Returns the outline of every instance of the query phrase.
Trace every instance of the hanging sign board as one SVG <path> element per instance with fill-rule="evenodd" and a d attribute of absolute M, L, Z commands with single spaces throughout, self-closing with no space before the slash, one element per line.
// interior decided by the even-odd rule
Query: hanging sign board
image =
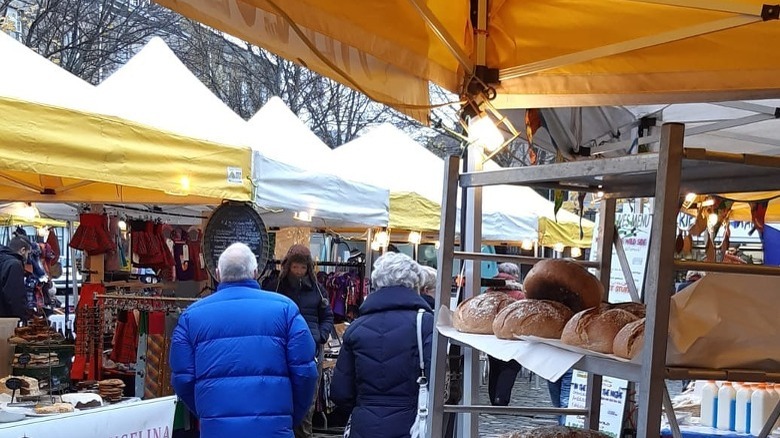
<path fill-rule="evenodd" d="M 628 382 L 624 380 L 603 376 L 602 385 L 599 425 L 599 431 L 609 436 L 616 438 L 622 435 L 624 413 L 625 411 Z M 587 373 L 579 370 L 573 370 L 568 408 L 586 408 Z M 565 425 L 584 429 L 584 416 L 566 416 Z"/>
<path fill-rule="evenodd" d="M 219 257 L 226 248 L 234 243 L 244 243 L 250 248 L 257 258 L 259 271 L 263 269 L 268 260 L 268 245 L 269 241 L 265 225 L 259 214 L 250 204 L 237 202 L 225 202 L 216 209 L 210 217 L 204 230 L 203 245 L 203 253 L 207 269 L 212 276 L 216 278 L 216 271 Z"/>

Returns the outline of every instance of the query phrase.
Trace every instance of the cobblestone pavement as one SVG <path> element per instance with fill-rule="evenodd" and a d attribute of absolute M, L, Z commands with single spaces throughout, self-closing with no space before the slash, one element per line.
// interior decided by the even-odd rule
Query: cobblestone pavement
<path fill-rule="evenodd" d="M 546 415 L 538 415 L 531 417 L 512 415 L 480 414 L 479 438 L 496 438 L 505 433 L 520 430 L 525 430 L 557 424 L 557 417 Z M 533 375 L 529 375 L 525 369 L 522 374 L 518 375 L 512 394 L 512 400 L 510 406 L 552 407 L 546 381 Z M 479 403 L 485 405 L 489 404 L 489 400 L 486 385 L 481 385 L 480 390 L 480 398 Z M 669 387 L 672 398 L 680 392 L 681 386 L 679 382 L 671 382 Z M 314 438 L 333 438 L 334 435 L 315 434 Z"/>

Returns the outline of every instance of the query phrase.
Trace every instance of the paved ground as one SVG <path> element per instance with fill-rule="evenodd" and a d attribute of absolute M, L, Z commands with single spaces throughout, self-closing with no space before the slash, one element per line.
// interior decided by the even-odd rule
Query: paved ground
<path fill-rule="evenodd" d="M 517 430 L 525 430 L 538 427 L 557 424 L 557 417 L 540 415 L 533 417 L 525 417 L 509 415 L 480 414 L 479 438 L 496 438 L 505 433 Z M 522 375 L 519 375 L 513 390 L 511 406 L 552 407 L 547 387 L 546 381 L 542 379 L 537 379 L 526 372 Z M 480 404 L 489 404 L 486 385 L 480 387 Z M 681 386 L 679 382 L 670 382 L 670 393 L 672 397 L 679 393 Z M 332 438 L 337 435 L 315 435 L 315 438 Z"/>

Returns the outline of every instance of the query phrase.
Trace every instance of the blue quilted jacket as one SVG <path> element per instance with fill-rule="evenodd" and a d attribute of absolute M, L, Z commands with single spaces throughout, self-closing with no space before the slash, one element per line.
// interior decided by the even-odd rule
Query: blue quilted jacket
<path fill-rule="evenodd" d="M 277 293 L 261 291 L 256 281 L 221 283 L 216 293 L 190 306 L 181 316 L 173 334 L 170 355 L 172 383 L 176 393 L 201 421 L 201 438 L 245 438 L 293 438 L 292 428 L 302 420 L 311 404 L 318 376 L 314 359 L 315 347 L 309 328 L 292 301 Z"/>
<path fill-rule="evenodd" d="M 387 287 L 370 294 L 360 308 L 360 317 L 349 327 L 344 335 L 331 387 L 331 397 L 338 406 L 352 407 L 351 438 L 396 438 L 409 437 L 409 431 L 415 419 L 418 393 L 419 359 L 416 335 L 416 317 L 418 309 L 426 309 L 423 320 L 424 357 L 426 376 L 430 375 L 431 344 L 433 327 L 433 315 L 424 299 L 414 290 L 402 287 Z"/>

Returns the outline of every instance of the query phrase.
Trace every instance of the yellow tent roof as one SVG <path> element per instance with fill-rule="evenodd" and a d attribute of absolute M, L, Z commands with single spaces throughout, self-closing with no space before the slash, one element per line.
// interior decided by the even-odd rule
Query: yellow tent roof
<path fill-rule="evenodd" d="M 440 205 L 420 195 L 410 192 L 390 192 L 390 198 L 389 221 L 389 228 L 393 229 L 423 231 L 438 231 L 440 227 L 441 209 Z"/>
<path fill-rule="evenodd" d="M 230 147 L 175 135 L 124 120 L 0 97 L 0 199 L 14 201 L 173 204 L 215 204 L 224 199 L 251 201 L 251 184 L 247 178 L 250 174 L 251 152 L 249 148 Z"/>
<path fill-rule="evenodd" d="M 429 105 L 428 80 L 462 95 L 476 64 L 497 70 L 500 81 L 495 102 L 498 107 L 544 107 L 657 103 L 775 97 L 780 89 L 780 56 L 767 56 L 766 47 L 780 41 L 779 9 L 757 0 L 694 2 L 687 0 L 537 0 L 478 0 L 297 0 L 155 0 L 159 3 L 192 18 L 258 45 L 405 111 L 423 121 L 428 110 L 414 105 Z M 470 3 L 477 4 L 476 17 L 485 17 L 482 25 L 472 25 Z"/>

